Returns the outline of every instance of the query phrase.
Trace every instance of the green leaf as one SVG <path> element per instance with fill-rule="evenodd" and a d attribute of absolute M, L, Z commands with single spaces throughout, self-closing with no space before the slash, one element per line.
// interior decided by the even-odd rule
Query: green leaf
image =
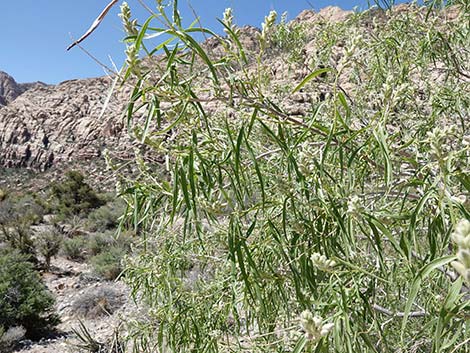
<path fill-rule="evenodd" d="M 456 259 L 456 256 L 450 255 L 435 259 L 419 271 L 412 284 L 405 307 L 401 330 L 401 339 L 403 343 L 406 326 L 411 309 L 414 302 L 421 286 L 422 281 L 431 274 L 431 272 L 438 268 L 443 266 Z"/>
<path fill-rule="evenodd" d="M 205 63 L 211 72 L 214 81 L 218 86 L 219 82 L 218 77 L 216 69 L 214 65 L 210 59 L 207 54 L 197 42 L 196 40 L 185 32 L 171 30 L 167 30 L 166 33 L 176 36 L 180 39 L 192 50 L 198 54 Z"/>
<path fill-rule="evenodd" d="M 309 82 L 320 75 L 334 70 L 331 68 L 321 68 L 311 73 L 304 78 L 296 87 L 292 92 L 293 93 L 297 92 Z"/>
<path fill-rule="evenodd" d="M 465 173 L 461 173 L 456 176 L 457 178 L 465 189 L 470 192 L 470 175 L 469 175 Z"/>
<path fill-rule="evenodd" d="M 305 335 L 302 335 L 298 340 L 292 352 L 293 353 L 299 353 L 303 352 L 304 349 L 307 343 L 307 339 L 306 339 Z"/>
<path fill-rule="evenodd" d="M 380 127 L 374 131 L 374 136 L 379 145 L 381 151 L 385 162 L 385 175 L 384 177 L 387 188 L 390 184 L 392 180 L 393 173 L 392 172 L 392 165 L 386 137 L 384 129 Z"/>
<path fill-rule="evenodd" d="M 233 32 L 231 28 L 226 25 L 222 20 L 218 19 L 217 19 L 225 28 L 229 34 L 229 35 L 235 43 L 237 45 L 240 55 L 242 59 L 245 64 L 248 63 L 243 47 L 237 35 Z"/>

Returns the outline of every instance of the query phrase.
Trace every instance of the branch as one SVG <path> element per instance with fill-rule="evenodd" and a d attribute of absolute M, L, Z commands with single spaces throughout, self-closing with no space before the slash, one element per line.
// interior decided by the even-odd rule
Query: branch
<path fill-rule="evenodd" d="M 71 49 L 75 46 L 80 43 L 93 33 L 93 32 L 101 23 L 109 11 L 118 1 L 119 0 L 112 0 L 95 20 L 86 33 L 68 47 L 67 46 L 67 51 Z"/>
<path fill-rule="evenodd" d="M 403 312 L 393 312 L 390 310 L 379 305 L 375 304 L 374 303 L 371 307 L 375 310 L 388 316 L 399 317 L 404 317 L 405 313 Z M 413 312 L 410 312 L 408 316 L 411 317 L 423 317 L 427 315 L 428 314 L 424 311 L 417 311 Z"/>

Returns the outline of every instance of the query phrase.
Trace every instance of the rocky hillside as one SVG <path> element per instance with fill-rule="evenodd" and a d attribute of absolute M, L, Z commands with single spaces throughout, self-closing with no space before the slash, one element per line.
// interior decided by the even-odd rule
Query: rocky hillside
<path fill-rule="evenodd" d="M 11 78 L 3 81 L 4 93 L 3 99 L 9 104 L 0 108 L 0 166 L 11 168 L 17 167 L 44 170 L 62 162 L 81 161 L 99 157 L 104 147 L 118 142 L 122 126 L 120 122 L 120 114 L 123 105 L 113 96 L 107 109 L 103 114 L 103 106 L 109 91 L 111 81 L 107 78 L 101 78 L 67 81 L 54 86 L 40 85 L 34 85 L 21 95 L 21 91 L 29 86 L 19 85 Z"/>
<path fill-rule="evenodd" d="M 25 83 L 21 84 L 16 82 L 14 78 L 2 71 L 0 71 L 0 107 L 8 104 L 14 100 L 19 96 L 28 90 L 38 87 L 47 86 L 43 82 Z"/>

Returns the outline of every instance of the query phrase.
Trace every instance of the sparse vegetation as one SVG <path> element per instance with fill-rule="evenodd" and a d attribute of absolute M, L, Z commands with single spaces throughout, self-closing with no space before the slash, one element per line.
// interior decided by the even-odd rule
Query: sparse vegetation
<path fill-rule="evenodd" d="M 95 318 L 103 316 L 108 316 L 121 307 L 124 301 L 123 294 L 109 285 L 101 285 L 101 286 L 88 289 L 73 302 L 72 306 L 74 314 L 82 318 Z"/>
<path fill-rule="evenodd" d="M 56 334 L 53 330 L 59 319 L 53 311 L 54 298 L 42 282 L 39 271 L 43 271 L 46 276 L 62 276 L 61 261 L 51 269 L 51 262 L 54 257 L 62 255 L 71 260 L 80 262 L 93 260 L 98 275 L 104 279 L 115 279 L 122 270 L 120 259 L 129 249 L 129 242 L 122 237 L 116 240 L 115 235 L 118 219 L 123 210 L 123 203 L 111 194 L 99 194 L 87 185 L 83 176 L 75 172 L 69 172 L 63 181 L 51 183 L 45 190 L 41 191 L 41 195 L 20 191 L 3 194 L 0 203 L 0 352 L 10 352 L 22 346 L 21 340 L 38 340 L 50 335 Z M 120 307 L 124 298 L 110 288 L 106 288 L 86 296 L 89 312 L 85 313 L 77 309 L 78 313 L 88 318 L 92 316 L 107 315 Z M 67 266 L 64 273 L 72 273 L 74 269 Z M 90 276 L 90 280 L 94 282 L 99 281 L 96 276 Z M 86 304 L 77 300 L 74 305 L 84 306 Z M 60 291 L 65 289 L 64 284 L 59 284 Z M 92 258 L 101 253 L 102 257 Z"/>
<path fill-rule="evenodd" d="M 77 261 L 82 261 L 86 258 L 87 246 L 88 242 L 86 238 L 82 236 L 76 237 L 65 239 L 62 247 L 64 255 L 69 259 Z"/>
<path fill-rule="evenodd" d="M 19 224 L 9 226 L 0 224 L 0 241 L 5 243 L 8 247 L 14 250 L 18 250 L 20 252 L 24 255 L 28 257 L 29 261 L 37 263 L 36 252 L 36 244 L 33 238 L 32 233 L 29 224 Z"/>
<path fill-rule="evenodd" d="M 101 277 L 107 280 L 114 280 L 120 275 L 123 270 L 123 266 L 122 261 L 126 254 L 125 250 L 120 247 L 116 246 L 112 246 L 102 250 L 101 252 L 90 259 L 90 262 L 92 265 L 95 273 Z"/>
<path fill-rule="evenodd" d="M 103 232 L 111 230 L 116 229 L 119 224 L 119 219 L 122 215 L 124 213 L 125 207 L 121 199 L 115 199 L 110 201 L 104 205 L 100 207 L 95 210 L 91 211 L 87 218 L 87 227 L 89 231 L 96 232 Z"/>
<path fill-rule="evenodd" d="M 12 194 L 5 194 L 4 198 L 0 200 L 0 225 L 9 226 L 14 226 L 21 225 L 28 226 L 32 224 L 36 224 L 41 221 L 43 216 L 47 210 L 46 205 L 42 202 L 40 197 L 36 193 L 30 194 L 10 193 Z"/>
<path fill-rule="evenodd" d="M 38 235 L 37 240 L 37 249 L 40 254 L 44 258 L 46 270 L 50 270 L 50 263 L 52 258 L 58 254 L 61 248 L 63 237 L 61 233 L 55 227 L 49 230 L 42 233 Z"/>

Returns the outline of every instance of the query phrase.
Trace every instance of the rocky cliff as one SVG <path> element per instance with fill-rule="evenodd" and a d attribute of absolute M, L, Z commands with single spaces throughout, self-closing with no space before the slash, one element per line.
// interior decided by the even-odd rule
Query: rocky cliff
<path fill-rule="evenodd" d="M 0 71 L 0 106 L 6 105 L 14 100 L 19 96 L 28 90 L 38 87 L 46 86 L 47 85 L 41 82 L 27 83 L 21 84 L 16 82 L 14 78 L 2 71 Z"/>
<path fill-rule="evenodd" d="M 122 129 L 121 116 L 124 101 L 115 94 L 111 97 L 107 109 L 102 111 L 110 89 L 110 78 L 99 78 L 67 81 L 57 85 L 19 85 L 10 76 L 3 74 L 4 79 L 0 81 L 1 96 L 6 105 L 0 108 L 0 166 L 10 168 L 17 167 L 44 170 L 54 165 L 64 162 L 82 161 L 99 157 L 102 151 L 106 146 L 119 143 Z"/>

